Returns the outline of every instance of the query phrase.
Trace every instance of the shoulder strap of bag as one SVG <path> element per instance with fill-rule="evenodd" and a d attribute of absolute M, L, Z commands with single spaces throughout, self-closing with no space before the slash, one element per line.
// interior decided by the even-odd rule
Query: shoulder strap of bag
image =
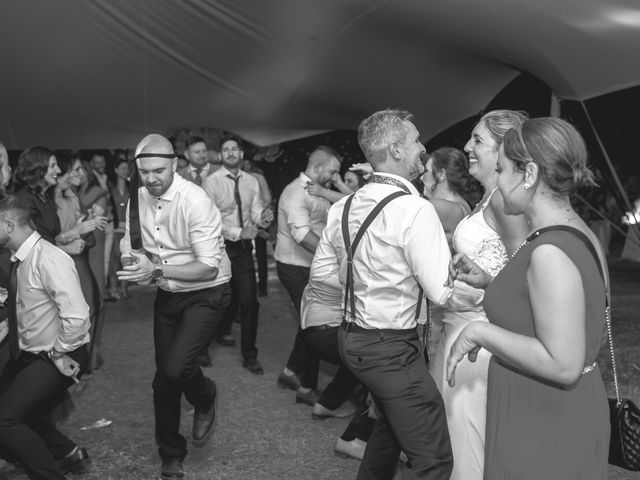
<path fill-rule="evenodd" d="M 343 238 L 347 255 L 347 273 L 343 316 L 346 320 L 347 310 L 347 305 L 350 301 L 351 317 L 352 322 L 355 318 L 355 302 L 353 282 L 353 254 L 368 227 L 387 204 L 396 198 L 409 194 L 403 191 L 397 191 L 382 199 L 372 210 L 365 219 L 355 236 L 352 244 L 350 238 L 348 224 L 348 216 L 352 200 L 355 194 L 350 195 L 345 204 L 342 217 L 342 228 Z"/>
<path fill-rule="evenodd" d="M 567 232 L 573 234 L 582 241 L 593 256 L 596 262 L 600 274 L 605 285 L 606 304 L 605 309 L 607 332 L 610 350 L 615 391 L 617 406 L 621 405 L 616 364 L 614 352 L 610 314 L 611 309 L 610 296 L 610 286 L 606 279 L 599 257 L 593 244 L 589 238 L 581 231 L 575 228 L 564 225 L 545 227 L 537 231 L 538 235 L 545 232 L 554 230 Z"/>

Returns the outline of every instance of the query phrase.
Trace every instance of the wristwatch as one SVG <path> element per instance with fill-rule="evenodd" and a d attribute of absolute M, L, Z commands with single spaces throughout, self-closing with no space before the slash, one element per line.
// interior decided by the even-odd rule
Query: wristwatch
<path fill-rule="evenodd" d="M 62 352 L 58 352 L 55 348 L 51 348 L 47 353 L 47 355 L 49 359 L 54 360 L 60 358 L 66 354 Z"/>
<path fill-rule="evenodd" d="M 164 272 L 161 265 L 156 265 L 153 270 L 152 274 L 152 278 L 153 280 L 157 280 L 164 277 Z"/>

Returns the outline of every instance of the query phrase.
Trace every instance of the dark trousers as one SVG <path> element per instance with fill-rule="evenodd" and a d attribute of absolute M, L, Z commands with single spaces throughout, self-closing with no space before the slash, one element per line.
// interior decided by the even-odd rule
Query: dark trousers
<path fill-rule="evenodd" d="M 66 479 L 51 457 L 61 458 L 67 455 L 76 447 L 75 443 L 56 429 L 55 425 L 48 420 L 47 416 L 53 407 L 57 405 L 63 392 L 73 384 L 73 380 L 61 373 L 44 352 L 37 354 L 29 352 L 21 352 L 18 358 L 9 362 L 0 381 L 0 456 L 15 459 L 20 461 L 30 479 L 55 480 Z M 85 372 L 88 362 L 88 351 L 85 345 L 68 355 L 80 364 L 80 372 Z"/>
<path fill-rule="evenodd" d="M 255 237 L 255 244 L 257 265 L 258 273 L 258 289 L 262 292 L 266 292 L 267 288 L 268 273 L 267 258 L 267 240 L 259 236 Z"/>
<path fill-rule="evenodd" d="M 195 360 L 210 342 L 230 302 L 231 295 L 229 283 L 197 291 L 173 293 L 158 289 L 154 305 L 154 329 L 156 372 L 153 382 L 153 394 L 155 413 L 155 432 L 161 458 L 166 459 L 183 459 L 186 455 L 186 439 L 179 433 L 181 398 L 183 393 L 188 402 L 196 408 L 208 408 L 215 396 L 215 383 L 205 376 Z"/>
<path fill-rule="evenodd" d="M 369 407 L 366 407 L 358 413 L 354 415 L 346 429 L 340 438 L 346 441 L 351 441 L 357 438 L 366 442 L 367 442 L 373 430 L 376 420 L 373 418 L 369 417 Z"/>
<path fill-rule="evenodd" d="M 241 352 L 244 359 L 256 359 L 258 354 L 256 343 L 258 325 L 259 305 L 257 298 L 257 288 L 251 240 L 235 242 L 226 242 L 226 249 L 231 263 L 232 277 L 230 282 L 232 295 L 230 305 L 226 312 L 222 323 L 219 328 L 219 334 L 229 334 L 237 311 L 240 310 L 241 339 Z"/>
<path fill-rule="evenodd" d="M 407 454 L 414 478 L 450 479 L 453 461 L 443 401 L 433 379 L 428 372 L 422 353 L 423 349 L 415 330 L 366 330 L 351 324 L 342 324 L 338 334 L 339 351 L 344 363 L 371 393 L 381 414 L 369 439 L 357 477 L 358 480 L 378 479 L 383 480 L 391 479 L 401 449 Z"/>
<path fill-rule="evenodd" d="M 302 337 L 302 330 L 298 327 L 293 347 L 290 353 L 286 367 L 290 370 L 301 376 L 301 386 L 309 388 L 317 388 L 317 381 L 319 364 L 317 355 L 308 349 Z M 300 316 L 302 295 L 305 287 L 308 283 L 310 272 L 310 268 L 306 267 L 276 262 L 276 268 L 279 279 L 282 284 L 287 291 L 294 305 L 298 320 Z"/>
<path fill-rule="evenodd" d="M 302 330 L 302 335 L 307 347 L 321 359 L 328 362 L 340 366 L 332 380 L 325 388 L 319 398 L 318 403 L 331 410 L 338 408 L 347 399 L 359 382 L 349 370 L 344 365 L 338 351 L 338 340 L 337 335 L 339 327 L 322 326 L 312 327 Z M 317 366 L 316 373 L 315 383 L 317 386 Z"/>

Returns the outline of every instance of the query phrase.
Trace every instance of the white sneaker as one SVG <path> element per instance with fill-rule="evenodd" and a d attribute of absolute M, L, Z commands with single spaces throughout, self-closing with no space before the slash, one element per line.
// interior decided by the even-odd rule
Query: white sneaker
<path fill-rule="evenodd" d="M 335 449 L 335 454 L 344 458 L 353 458 L 358 460 L 362 460 L 364 453 L 365 448 L 367 443 L 362 440 L 356 438 L 350 441 L 348 441 L 338 438 L 336 442 Z"/>
<path fill-rule="evenodd" d="M 333 410 L 331 410 L 316 402 L 313 407 L 311 415 L 313 419 L 319 420 L 323 420 L 329 417 L 340 418 L 344 418 L 349 417 L 356 413 L 357 409 L 354 405 L 347 402 L 339 407 Z"/>

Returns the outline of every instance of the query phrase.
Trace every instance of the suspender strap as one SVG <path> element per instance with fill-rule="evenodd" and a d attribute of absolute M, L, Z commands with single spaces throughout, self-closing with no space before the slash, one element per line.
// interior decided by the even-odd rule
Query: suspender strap
<path fill-rule="evenodd" d="M 352 200 L 355 194 L 350 195 L 347 199 L 343 212 L 342 219 L 342 230 L 345 247 L 347 255 L 347 273 L 343 314 L 346 321 L 347 309 L 347 304 L 350 303 L 350 315 L 352 322 L 355 318 L 355 303 L 353 273 L 353 254 L 368 227 L 378 215 L 385 206 L 394 199 L 407 194 L 405 191 L 398 191 L 384 198 L 373 208 L 364 221 L 356 234 L 352 243 L 350 239 L 348 223 L 348 216 Z"/>

